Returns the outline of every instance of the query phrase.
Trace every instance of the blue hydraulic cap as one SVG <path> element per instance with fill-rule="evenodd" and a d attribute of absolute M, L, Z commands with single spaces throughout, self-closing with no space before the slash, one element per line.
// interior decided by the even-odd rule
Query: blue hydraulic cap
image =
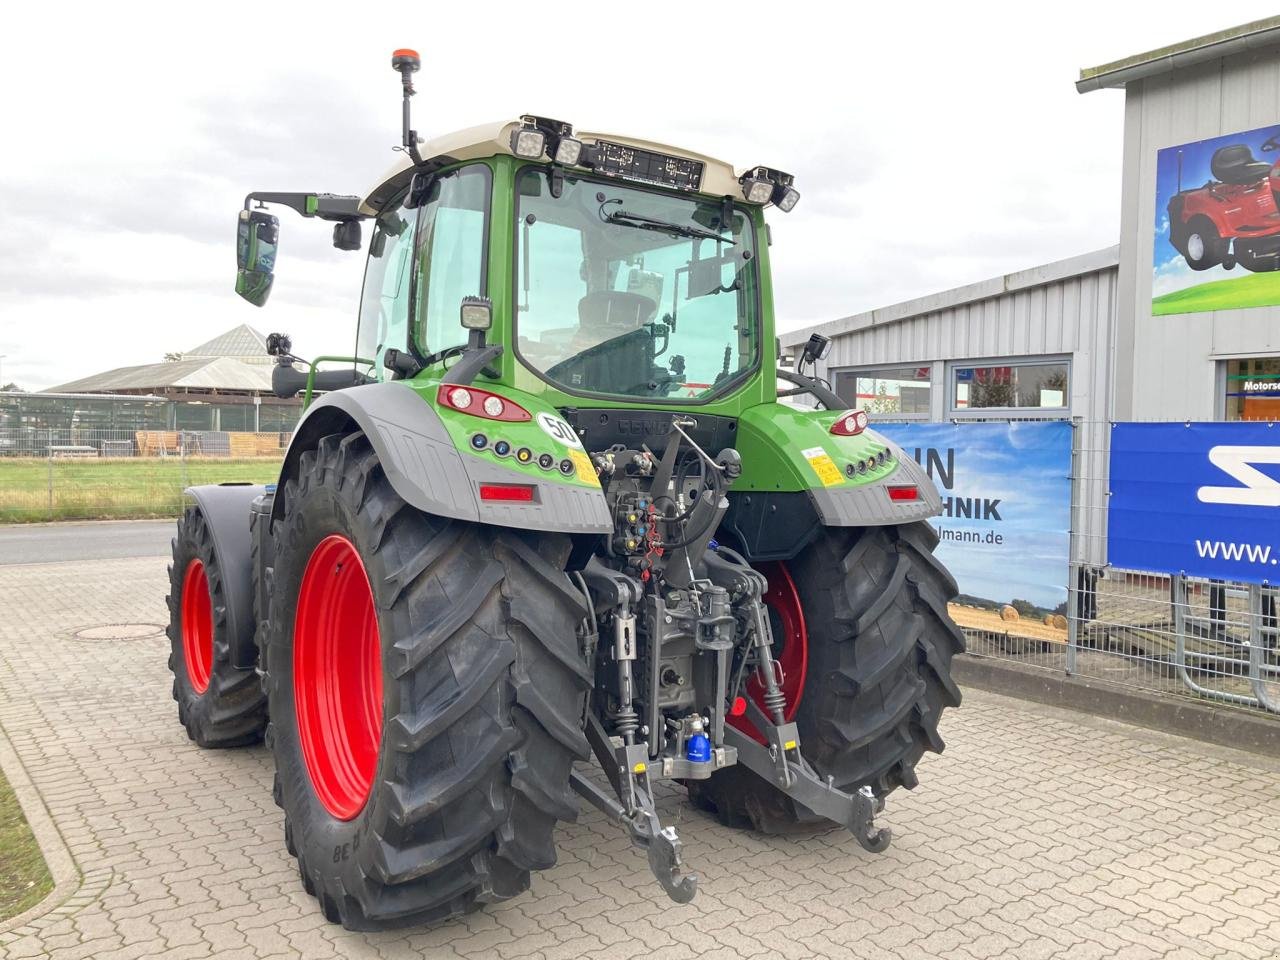
<path fill-rule="evenodd" d="M 697 763 L 711 762 L 711 743 L 703 731 L 703 725 L 700 718 L 695 718 L 691 725 L 693 732 L 687 743 L 687 761 Z"/>

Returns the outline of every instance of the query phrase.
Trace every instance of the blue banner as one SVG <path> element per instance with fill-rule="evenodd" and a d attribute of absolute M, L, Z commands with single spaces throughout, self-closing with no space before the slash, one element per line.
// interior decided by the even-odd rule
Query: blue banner
<path fill-rule="evenodd" d="M 1243 582 L 1276 583 L 1280 578 L 1280 429 L 1265 423 L 1201 423 L 1183 424 L 1117 423 L 1111 433 L 1108 561 L 1114 566 Z"/>
<path fill-rule="evenodd" d="M 963 602 L 984 601 L 981 606 L 1013 605 L 1022 615 L 1038 617 L 1065 611 L 1069 548 L 1071 425 L 1063 421 L 1001 422 L 876 424 L 873 428 L 893 441 L 925 468 L 943 496 L 944 515 L 932 521 L 941 538 L 936 554 L 957 579 Z"/>

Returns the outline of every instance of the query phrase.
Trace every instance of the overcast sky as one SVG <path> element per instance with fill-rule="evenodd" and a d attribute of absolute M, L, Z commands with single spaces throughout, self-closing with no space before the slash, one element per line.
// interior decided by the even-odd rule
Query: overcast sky
<path fill-rule="evenodd" d="M 414 46 L 424 55 L 413 119 L 425 136 L 530 112 L 695 149 L 743 166 L 763 163 L 795 173 L 804 199 L 790 216 L 772 212 L 776 301 L 780 329 L 826 320 L 1109 245 L 1118 237 L 1123 93 L 1075 94 L 1077 70 L 1249 20 L 1203 2 L 1163 2 L 809 4 L 793 3 L 506 5 L 499 2 L 300 5 L 287 15 L 271 4 L 21 4 L 8 9 L 0 42 L 0 202 L 0 379 L 36 390 L 116 366 L 159 361 L 241 323 L 289 333 L 303 356 L 351 351 L 363 256 L 332 249 L 328 226 L 281 211 L 282 241 L 273 298 L 260 310 L 234 297 L 234 221 L 246 192 L 257 189 L 366 193 L 391 163 L 399 129 L 399 88 L 388 57 L 396 46 Z"/>

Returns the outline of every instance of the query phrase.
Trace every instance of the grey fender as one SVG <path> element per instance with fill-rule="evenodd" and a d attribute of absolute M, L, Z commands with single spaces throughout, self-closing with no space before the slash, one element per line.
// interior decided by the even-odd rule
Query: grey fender
<path fill-rule="evenodd" d="M 605 499 L 600 490 L 535 477 L 474 456 L 460 454 L 436 410 L 404 383 L 384 382 L 329 392 L 314 402 L 297 426 L 281 474 L 282 481 L 295 474 L 302 451 L 314 448 L 322 436 L 359 429 L 369 439 L 387 478 L 398 495 L 414 508 L 442 517 L 532 530 L 574 533 L 607 533 L 614 529 Z M 479 483 L 525 483 L 536 482 L 535 502 L 526 504 L 486 503 L 479 499 Z M 273 504 L 272 521 L 278 519 L 285 505 L 282 486 Z"/>
<path fill-rule="evenodd" d="M 253 572 L 251 565 L 250 513 L 253 500 L 265 492 L 265 485 L 235 484 L 191 486 L 184 492 L 194 499 L 210 531 L 222 581 L 224 599 L 227 607 L 226 626 L 232 661 L 238 668 L 250 668 L 256 664 L 257 650 L 254 641 L 255 624 L 253 614 Z"/>
<path fill-rule="evenodd" d="M 868 526 L 904 524 L 937 516 L 942 513 L 942 500 L 934 484 L 923 468 L 891 444 L 899 466 L 887 476 L 873 483 L 852 487 L 813 488 L 809 491 L 821 523 L 826 526 Z M 915 484 L 919 492 L 917 501 L 895 501 L 890 499 L 886 488 L 891 486 Z"/>

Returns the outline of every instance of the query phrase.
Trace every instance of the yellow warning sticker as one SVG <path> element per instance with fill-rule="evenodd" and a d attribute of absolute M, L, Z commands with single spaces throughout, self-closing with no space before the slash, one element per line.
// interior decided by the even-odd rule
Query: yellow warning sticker
<path fill-rule="evenodd" d="M 821 446 L 802 450 L 802 454 L 809 463 L 824 486 L 831 486 L 841 484 L 845 481 L 839 469 L 831 458 Z"/>
<path fill-rule="evenodd" d="M 576 476 L 581 481 L 598 486 L 599 482 L 595 469 L 588 455 L 584 451 L 569 449 L 569 455 L 576 468 Z"/>

